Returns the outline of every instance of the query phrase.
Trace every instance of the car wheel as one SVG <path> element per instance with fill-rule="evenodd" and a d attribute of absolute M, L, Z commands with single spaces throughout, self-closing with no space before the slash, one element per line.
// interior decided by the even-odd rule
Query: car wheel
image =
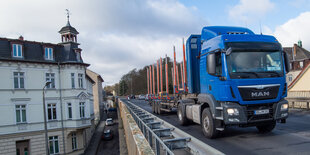
<path fill-rule="evenodd" d="M 216 138 L 218 135 L 219 131 L 216 130 L 215 124 L 215 120 L 213 118 L 209 108 L 205 108 L 203 111 L 202 116 L 202 121 L 201 119 L 202 123 L 201 124 L 204 135 L 208 138 L 213 139 L 211 138 Z"/>

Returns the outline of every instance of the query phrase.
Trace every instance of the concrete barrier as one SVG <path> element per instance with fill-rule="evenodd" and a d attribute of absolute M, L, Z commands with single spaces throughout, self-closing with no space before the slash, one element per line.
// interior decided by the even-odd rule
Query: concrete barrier
<path fill-rule="evenodd" d="M 125 133 L 126 141 L 128 152 L 129 155 L 153 155 L 155 154 L 148 142 L 141 131 L 133 118 L 127 108 L 122 102 L 123 101 L 119 100 L 119 107 Z"/>

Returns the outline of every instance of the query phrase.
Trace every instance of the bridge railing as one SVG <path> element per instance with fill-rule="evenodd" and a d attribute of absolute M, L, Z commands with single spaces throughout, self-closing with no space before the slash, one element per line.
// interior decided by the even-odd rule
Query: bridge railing
<path fill-rule="evenodd" d="M 309 111 L 310 103 L 310 91 L 288 91 L 288 94 L 286 99 L 289 101 L 289 105 L 291 108 L 295 108 L 308 109 Z"/>

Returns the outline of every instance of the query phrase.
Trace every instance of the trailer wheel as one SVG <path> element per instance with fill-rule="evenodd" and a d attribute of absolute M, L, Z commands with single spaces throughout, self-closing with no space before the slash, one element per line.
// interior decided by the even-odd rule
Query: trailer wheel
<path fill-rule="evenodd" d="M 151 102 L 152 110 L 153 113 L 155 113 L 155 103 Z"/>
<path fill-rule="evenodd" d="M 208 138 L 213 139 L 211 138 L 216 138 L 219 132 L 219 131 L 216 130 L 215 124 L 215 120 L 213 118 L 209 108 L 205 108 L 202 113 L 202 120 L 201 118 L 202 123 L 201 124 L 204 135 Z"/>
<path fill-rule="evenodd" d="M 158 102 L 157 111 L 160 116 L 161 113 L 161 102 Z"/>
<path fill-rule="evenodd" d="M 178 105 L 178 109 L 177 114 L 179 122 L 181 125 L 185 125 L 188 124 L 188 120 L 184 114 L 183 115 L 183 111 L 181 103 Z"/>
<path fill-rule="evenodd" d="M 259 131 L 259 132 L 263 133 L 267 133 L 272 131 L 275 127 L 276 125 L 276 121 L 273 121 L 267 124 L 261 125 L 256 126 L 256 127 Z"/>

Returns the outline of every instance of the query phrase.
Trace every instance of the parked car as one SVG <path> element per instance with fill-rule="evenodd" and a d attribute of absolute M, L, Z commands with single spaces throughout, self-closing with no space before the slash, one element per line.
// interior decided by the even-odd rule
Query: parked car
<path fill-rule="evenodd" d="M 104 131 L 101 137 L 102 140 L 109 140 L 113 139 L 113 130 L 112 132 L 109 128 L 108 130 L 104 130 Z"/>
<path fill-rule="evenodd" d="M 143 95 L 139 95 L 138 98 L 140 100 L 145 100 L 145 96 Z"/>
<path fill-rule="evenodd" d="M 112 124 L 114 123 L 112 118 L 108 118 L 108 120 L 107 118 L 105 124 L 106 122 L 106 126 L 114 125 Z"/>

